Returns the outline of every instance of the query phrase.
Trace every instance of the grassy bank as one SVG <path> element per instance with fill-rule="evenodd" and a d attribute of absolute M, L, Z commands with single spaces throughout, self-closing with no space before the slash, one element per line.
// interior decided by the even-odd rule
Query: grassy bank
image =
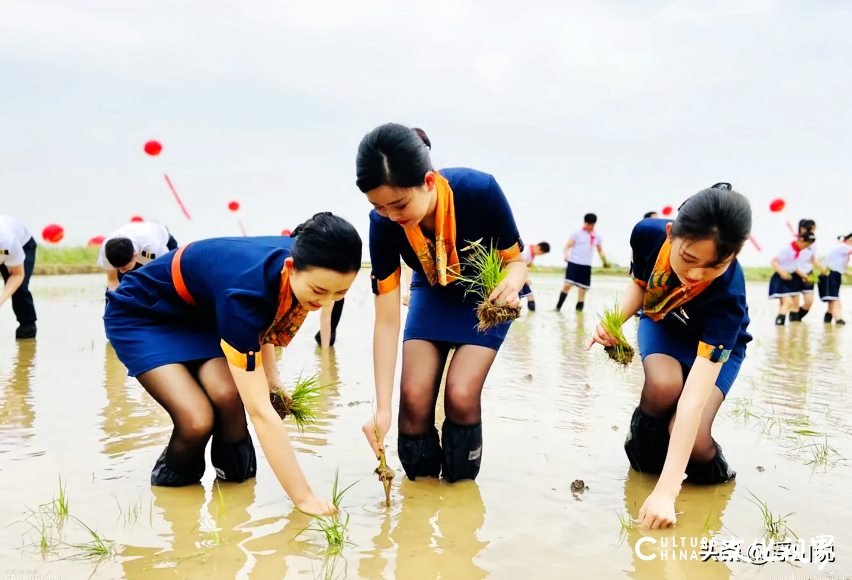
<path fill-rule="evenodd" d="M 53 275 L 99 273 L 103 272 L 97 265 L 99 247 L 81 247 L 57 248 L 43 245 L 39 245 L 37 253 L 34 275 Z"/>
<path fill-rule="evenodd" d="M 81 274 L 102 272 L 96 264 L 99 248 L 80 247 L 68 248 L 56 248 L 44 246 L 39 246 L 36 263 L 35 274 L 41 275 Z M 770 268 L 744 268 L 747 281 L 768 281 L 774 271 Z M 594 275 L 622 276 L 627 278 L 627 267 L 616 266 L 608 269 L 600 268 L 593 268 Z M 564 268 L 558 267 L 532 267 L 532 272 L 559 275 L 564 274 Z M 366 261 L 361 267 L 369 268 L 370 264 Z"/>

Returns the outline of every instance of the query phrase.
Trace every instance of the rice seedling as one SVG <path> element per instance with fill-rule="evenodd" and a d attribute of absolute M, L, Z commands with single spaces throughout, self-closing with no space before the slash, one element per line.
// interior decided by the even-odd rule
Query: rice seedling
<path fill-rule="evenodd" d="M 339 552 L 335 553 L 330 553 L 326 555 L 318 574 L 314 573 L 314 579 L 315 578 L 325 580 L 336 580 L 339 578 L 346 577 L 345 570 L 338 570 L 337 567 L 341 560 L 341 556 Z M 313 563 L 312 566 L 312 574 L 313 572 Z"/>
<path fill-rule="evenodd" d="M 635 522 L 628 513 L 624 512 L 617 512 L 617 516 L 620 523 L 622 532 L 624 532 L 635 529 Z"/>
<path fill-rule="evenodd" d="M 703 525 L 703 531 L 708 534 L 711 530 L 712 526 L 712 518 L 713 514 L 712 509 L 705 517 Z"/>
<path fill-rule="evenodd" d="M 387 467 L 386 458 L 384 449 L 381 449 L 379 459 L 380 463 L 375 472 L 378 476 L 379 481 L 383 484 L 386 497 L 386 507 L 390 507 L 390 493 L 393 479 L 395 475 L 393 471 Z M 374 437 L 376 442 L 379 443 L 379 434 L 374 415 Z"/>
<path fill-rule="evenodd" d="M 61 518 L 66 518 L 69 514 L 69 505 L 66 491 L 67 485 L 67 479 L 64 486 L 60 475 L 59 478 L 59 497 L 54 499 L 54 503 L 56 507 L 56 515 Z"/>
<path fill-rule="evenodd" d="M 276 389 L 270 390 L 270 399 L 275 410 L 282 419 L 291 416 L 299 431 L 303 432 L 305 428 L 318 422 L 318 406 L 319 400 L 325 387 L 319 384 L 319 372 L 305 379 L 300 374 L 289 400 L 283 391 Z"/>
<path fill-rule="evenodd" d="M 119 502 L 118 499 L 114 494 L 115 501 L 119 510 L 119 517 L 123 517 L 125 525 L 132 525 L 137 521 L 142 511 L 141 502 L 141 497 L 137 500 L 128 502 L 127 508 L 123 508 Z"/>
<path fill-rule="evenodd" d="M 766 503 L 749 491 L 749 494 L 753 497 L 749 500 L 759 507 L 763 520 L 763 526 L 766 540 L 782 541 L 790 535 L 798 539 L 798 536 L 787 526 L 787 518 L 795 513 L 793 512 L 783 515 L 773 515 Z"/>
<path fill-rule="evenodd" d="M 38 511 L 27 509 L 25 520 L 14 522 L 10 526 L 20 522 L 29 525 L 31 530 L 22 534 L 22 548 L 35 548 L 44 558 L 54 552 L 59 543 L 53 535 L 54 528 L 56 521 L 54 514 L 43 506 L 40 506 Z M 25 534 L 31 540 L 28 544 L 23 542 Z"/>
<path fill-rule="evenodd" d="M 732 416 L 743 419 L 747 423 L 750 418 L 756 418 L 757 416 L 752 412 L 753 406 L 753 399 L 749 398 L 736 398 L 729 401 L 733 406 L 731 413 Z"/>
<path fill-rule="evenodd" d="M 835 467 L 837 463 L 845 460 L 836 449 L 828 444 L 828 437 L 826 436 L 824 442 L 815 443 L 809 446 L 811 452 L 812 458 L 805 464 L 812 465 L 814 470 L 820 468 L 824 469 Z"/>
<path fill-rule="evenodd" d="M 603 315 L 598 315 L 604 328 L 615 338 L 616 343 L 610 346 L 603 348 L 611 360 L 625 367 L 631 363 L 634 357 L 635 351 L 629 344 L 622 331 L 622 327 L 625 322 L 625 319 L 620 310 L 617 299 L 613 306 L 604 310 Z"/>
<path fill-rule="evenodd" d="M 77 544 L 70 544 L 69 547 L 79 552 L 68 559 L 99 560 L 115 555 L 116 551 L 114 542 L 103 537 L 97 532 L 85 524 L 78 518 L 74 517 L 74 520 L 93 538 L 88 542 Z"/>
<path fill-rule="evenodd" d="M 213 483 L 214 484 L 218 494 L 217 513 L 217 517 L 221 514 L 223 515 L 227 513 L 227 507 L 221 489 L 221 487 L 218 480 Z"/>
<path fill-rule="evenodd" d="M 199 523 L 202 532 L 210 536 L 211 540 L 205 543 L 213 546 L 213 547 L 221 545 L 221 539 L 219 533 L 219 529 L 216 524 L 216 522 L 209 518 L 205 518 Z"/>
<path fill-rule="evenodd" d="M 345 543 L 345 533 L 348 526 L 350 516 L 346 512 L 345 519 L 341 519 L 343 511 L 340 506 L 343 496 L 357 481 L 341 491 L 339 485 L 339 467 L 336 471 L 334 484 L 332 492 L 332 504 L 337 508 L 337 512 L 330 516 L 323 516 L 311 515 L 313 521 L 306 527 L 297 534 L 297 537 L 306 531 L 313 531 L 321 533 L 327 541 L 329 553 L 339 553 Z"/>
<path fill-rule="evenodd" d="M 520 315 L 520 309 L 509 307 L 508 303 L 503 300 L 488 301 L 488 297 L 506 277 L 507 271 L 498 250 L 493 247 L 486 248 L 480 239 L 463 248 L 460 252 L 470 252 L 463 259 L 463 267 L 457 272 L 459 281 L 467 286 L 465 295 L 472 293 L 479 296 L 481 300 L 477 308 L 477 314 L 479 321 L 477 328 L 480 332 L 484 332 L 499 324 L 517 319 Z M 471 273 L 469 277 L 461 274 L 462 270 Z"/>

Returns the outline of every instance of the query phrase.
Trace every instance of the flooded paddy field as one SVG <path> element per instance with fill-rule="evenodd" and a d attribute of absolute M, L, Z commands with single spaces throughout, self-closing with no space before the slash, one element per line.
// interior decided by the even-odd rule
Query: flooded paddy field
<path fill-rule="evenodd" d="M 852 330 L 824 325 L 819 301 L 804 323 L 775 327 L 776 303 L 767 301 L 765 284 L 749 284 L 752 341 L 741 373 L 715 423 L 714 434 L 738 475 L 734 483 L 706 488 L 684 486 L 676 506 L 680 513 L 675 530 L 640 531 L 621 524 L 636 515 L 657 479 L 632 472 L 622 448 L 631 414 L 639 399 L 643 377 L 639 358 L 625 371 L 610 363 L 601 349 L 585 352 L 587 341 L 599 313 L 627 283 L 625 278 L 596 278 L 582 316 L 573 311 L 573 293 L 561 313 L 551 312 L 562 282 L 558 275 L 533 276 L 538 308 L 515 322 L 490 374 L 483 395 L 484 448 L 482 469 L 477 481 L 451 485 L 431 480 L 407 481 L 396 458 L 394 425 L 388 438 L 389 464 L 395 471 L 391 507 L 386 509 L 383 489 L 373 472 L 377 464 L 359 429 L 372 413 L 374 396 L 371 347 L 373 312 L 368 276 L 362 272 L 347 299 L 334 350 L 322 355 L 313 342 L 320 316 L 313 314 L 278 363 L 287 386 L 301 373 L 318 372 L 326 385 L 319 424 L 291 437 L 309 481 L 318 494 L 329 497 L 337 468 L 342 486 L 355 483 L 342 501 L 350 519 L 341 556 L 327 558 L 325 538 L 312 530 L 299 534 L 312 521 L 292 507 L 258 448 L 258 478 L 242 484 L 217 483 L 210 461 L 201 486 L 176 489 L 150 487 L 149 474 L 172 429 L 169 417 L 126 372 L 103 336 L 104 276 L 35 277 L 32 282 L 39 318 L 39 339 L 15 342 L 12 308 L 0 310 L 0 566 L 8 578 L 236 578 L 257 580 L 305 578 L 494 579 L 610 578 L 710 580 L 852 574 L 852 442 Z M 680 558 L 681 545 L 699 537 L 740 538 L 745 546 L 766 535 L 766 525 L 785 535 L 788 530 L 809 544 L 817 535 L 833 535 L 834 560 L 820 569 L 817 563 L 704 562 Z M 635 346 L 636 321 L 628 321 L 624 330 Z M 634 548 L 644 535 L 657 541 L 643 544 L 641 560 Z M 848 316 L 852 319 L 852 293 L 843 287 Z M 766 522 L 761 501 L 771 514 Z"/>

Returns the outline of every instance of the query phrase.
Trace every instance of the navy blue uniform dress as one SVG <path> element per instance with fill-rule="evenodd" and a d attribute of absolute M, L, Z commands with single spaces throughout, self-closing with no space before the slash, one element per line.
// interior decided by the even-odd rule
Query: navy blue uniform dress
<path fill-rule="evenodd" d="M 252 371 L 259 362 L 261 336 L 275 322 L 281 300 L 282 271 L 295 239 L 276 237 L 217 238 L 191 243 L 182 250 L 180 269 L 185 286 L 196 305 L 189 304 L 178 292 L 173 279 L 172 263 L 177 252 L 173 251 L 148 263 L 145 267 L 128 273 L 116 291 L 108 293 L 104 321 L 107 336 L 131 377 L 164 365 L 226 356 L 233 365 Z"/>
<path fill-rule="evenodd" d="M 383 294 L 398 288 L 400 276 L 400 257 L 413 270 L 412 285 L 403 340 L 422 340 L 447 343 L 454 346 L 471 344 L 499 350 L 512 322 L 502 323 L 483 333 L 476 330 L 478 322 L 476 309 L 482 298 L 472 293 L 465 295 L 466 286 L 456 279 L 445 285 L 430 283 L 423 264 L 408 238 L 404 228 L 373 210 L 370 215 L 370 251 L 372 267 L 372 286 L 374 294 Z M 455 247 L 463 264 L 464 249 L 471 243 L 479 241 L 482 245 L 500 250 L 505 260 L 519 255 L 523 247 L 511 209 L 505 195 L 492 175 L 465 168 L 442 169 L 438 174 L 446 179 L 451 189 L 452 207 L 448 210 L 455 215 Z M 470 274 L 462 268 L 463 275 Z"/>
<path fill-rule="evenodd" d="M 723 275 L 712 281 L 708 287 L 657 322 L 642 312 L 638 333 L 639 350 L 642 359 L 651 354 L 665 354 L 678 360 L 688 373 L 698 355 L 715 362 L 724 361 L 716 385 L 726 397 L 737 376 L 746 352 L 746 344 L 753 339 L 747 331 L 749 319 L 743 270 L 735 258 Z M 656 263 L 667 238 L 666 226 L 669 220 L 659 219 L 645 219 L 635 226 L 631 236 L 633 255 L 632 273 L 635 281 L 645 289 L 650 284 Z M 675 278 L 671 288 L 680 287 L 680 281 Z"/>

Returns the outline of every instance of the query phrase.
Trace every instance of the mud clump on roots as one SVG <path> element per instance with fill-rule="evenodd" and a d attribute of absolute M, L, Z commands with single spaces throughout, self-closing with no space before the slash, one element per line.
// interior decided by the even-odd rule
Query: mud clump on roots
<path fill-rule="evenodd" d="M 610 359 L 625 367 L 629 365 L 633 360 L 635 352 L 633 348 L 628 345 L 616 345 L 612 346 L 606 347 L 604 349 Z"/>
<path fill-rule="evenodd" d="M 285 396 L 283 392 L 277 389 L 270 390 L 270 398 L 273 408 L 281 419 L 284 420 L 290 415 L 289 401 Z"/>
<path fill-rule="evenodd" d="M 477 314 L 480 321 L 477 328 L 480 332 L 484 332 L 494 327 L 498 324 L 518 319 L 520 315 L 520 308 L 511 308 L 505 300 L 498 300 L 494 302 L 485 301 L 479 304 Z"/>
<path fill-rule="evenodd" d="M 390 507 L 390 494 L 392 482 L 395 476 L 394 472 L 387 467 L 384 453 L 382 453 L 380 459 L 380 465 L 376 468 L 375 472 L 378 476 L 379 480 L 383 485 L 386 496 L 386 506 Z"/>

